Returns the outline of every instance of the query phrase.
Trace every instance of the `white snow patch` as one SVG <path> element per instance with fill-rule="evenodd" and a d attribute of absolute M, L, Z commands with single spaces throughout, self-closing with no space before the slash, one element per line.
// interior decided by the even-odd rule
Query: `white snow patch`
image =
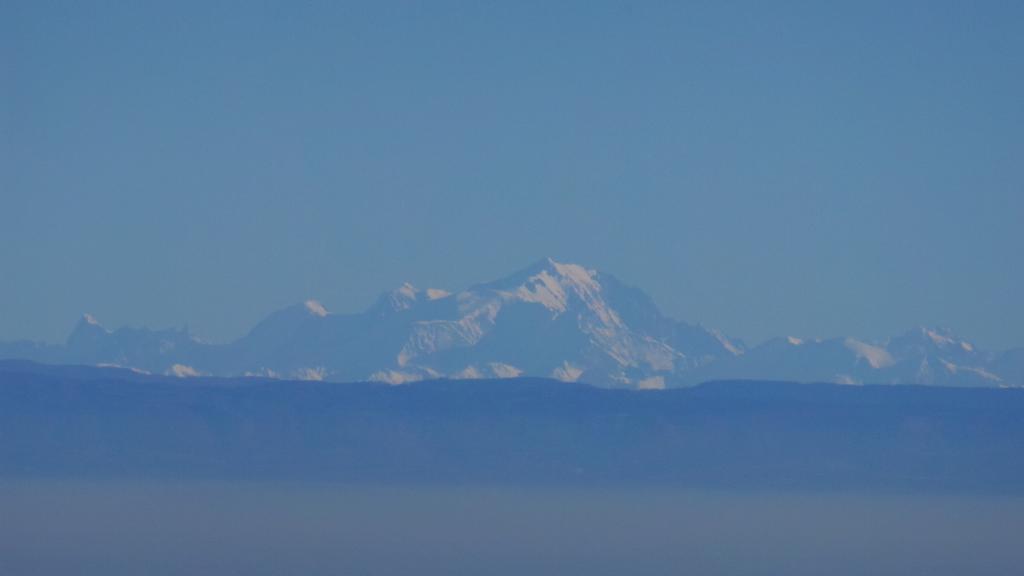
<path fill-rule="evenodd" d="M 314 368 L 302 368 L 295 371 L 295 377 L 300 380 L 313 381 L 323 381 L 327 375 L 326 370 L 322 367 L 318 367 Z"/>
<path fill-rule="evenodd" d="M 558 314 L 567 311 L 569 294 L 574 293 L 607 324 L 620 322 L 617 317 L 611 318 L 598 293 L 602 290 L 600 284 L 595 280 L 596 272 L 575 264 L 562 264 L 547 258 L 550 269 L 545 269 L 532 276 L 512 294 L 502 293 L 525 302 L 537 303 Z"/>
<path fill-rule="evenodd" d="M 319 317 L 326 317 L 328 314 L 328 312 L 324 306 L 320 302 L 316 300 L 310 299 L 304 303 L 305 307 L 309 313 Z"/>
<path fill-rule="evenodd" d="M 495 301 L 471 310 L 463 317 L 458 320 L 434 320 L 420 321 L 413 324 L 410 335 L 397 357 L 397 362 L 400 367 L 406 366 L 409 361 L 417 357 L 431 354 L 448 349 L 475 345 L 494 324 L 500 304 Z"/>
<path fill-rule="evenodd" d="M 582 266 L 574 264 L 563 264 L 550 260 L 551 263 L 559 275 L 569 280 L 577 286 L 595 292 L 600 290 L 600 285 L 594 278 L 596 271 L 587 269 Z"/>
<path fill-rule="evenodd" d="M 743 354 L 743 350 L 742 350 L 731 342 L 722 332 L 716 329 L 713 329 L 708 331 L 727 351 L 736 356 Z"/>
<path fill-rule="evenodd" d="M 151 373 L 145 370 L 133 367 L 128 367 L 115 363 L 100 363 L 95 366 L 101 368 L 110 368 L 125 369 L 137 374 L 146 375 L 150 375 Z"/>
<path fill-rule="evenodd" d="M 893 365 L 896 362 L 889 352 L 883 348 L 865 343 L 848 337 L 844 342 L 845 347 L 855 353 L 858 358 L 866 360 L 872 368 L 879 369 Z"/>
<path fill-rule="evenodd" d="M 643 361 L 650 369 L 663 372 L 672 372 L 675 368 L 675 360 L 683 355 L 671 347 L 664 343 L 647 336 L 645 336 L 638 342 L 631 342 L 634 346 L 640 348 L 635 352 L 640 354 Z"/>
<path fill-rule="evenodd" d="M 800 346 L 804 344 L 804 340 L 793 336 L 789 336 L 788 338 L 787 336 L 787 342 L 791 345 L 796 346 Z"/>
<path fill-rule="evenodd" d="M 981 368 L 974 367 L 960 366 L 945 360 L 940 360 L 944 368 L 951 374 L 956 374 L 959 372 L 968 372 L 995 383 L 999 383 L 1003 382 L 1002 378 L 999 376 Z"/>
<path fill-rule="evenodd" d="M 637 382 L 637 388 L 640 390 L 661 390 L 665 389 L 665 380 L 663 376 L 657 376 L 644 379 Z"/>
<path fill-rule="evenodd" d="M 582 369 L 569 363 L 568 361 L 564 361 L 562 366 L 555 368 L 552 372 L 553 377 L 559 380 L 567 382 L 576 382 L 583 373 Z"/>
<path fill-rule="evenodd" d="M 540 304 L 546 308 L 557 313 L 565 312 L 567 305 L 567 296 L 561 284 L 550 274 L 545 270 L 529 279 L 529 282 L 518 287 L 514 295 L 521 301 Z"/>
<path fill-rule="evenodd" d="M 489 367 L 494 375 L 498 378 L 514 378 L 520 376 L 523 372 L 522 370 L 514 366 L 499 362 L 489 363 Z"/>
<path fill-rule="evenodd" d="M 392 370 L 374 372 L 370 376 L 368 380 L 396 385 L 404 384 L 422 380 L 423 376 L 419 374 Z"/>
<path fill-rule="evenodd" d="M 968 371 L 969 371 L 983 378 L 991 381 L 996 382 L 1002 383 L 1004 381 L 1001 377 L 982 368 L 971 367 L 961 368 Z"/>
<path fill-rule="evenodd" d="M 934 330 L 928 329 L 924 330 L 926 336 L 935 344 L 941 347 L 953 343 L 953 339 L 950 337 L 940 333 Z"/>
<path fill-rule="evenodd" d="M 168 373 L 180 378 L 191 377 L 197 377 L 202 375 L 201 373 L 190 366 L 179 364 L 175 364 L 170 367 Z"/>
<path fill-rule="evenodd" d="M 452 379 L 479 379 L 484 377 L 479 370 L 474 366 L 471 365 L 458 372 L 452 375 Z"/>
<path fill-rule="evenodd" d="M 393 311 L 398 312 L 409 309 L 417 302 L 420 292 L 410 282 L 405 282 L 398 288 L 386 294 L 386 300 Z"/>
<path fill-rule="evenodd" d="M 447 297 L 451 295 L 451 293 L 447 291 L 441 289 L 431 288 L 426 289 L 426 295 L 429 300 L 435 300 Z"/>
<path fill-rule="evenodd" d="M 87 324 L 97 326 L 101 326 L 97 319 L 92 315 L 88 313 L 84 313 L 82 318 Z"/>
<path fill-rule="evenodd" d="M 396 290 L 396 293 L 410 299 L 415 299 L 419 291 L 409 282 L 404 282 L 401 287 Z"/>

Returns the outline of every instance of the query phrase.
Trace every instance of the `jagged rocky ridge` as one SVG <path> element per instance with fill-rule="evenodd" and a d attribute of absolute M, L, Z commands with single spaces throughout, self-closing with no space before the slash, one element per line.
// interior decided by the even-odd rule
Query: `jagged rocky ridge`
<path fill-rule="evenodd" d="M 366 312 L 334 315 L 312 300 L 273 313 L 245 336 L 229 344 L 205 344 L 183 330 L 107 329 L 86 314 L 62 347 L 23 342 L 0 344 L 0 357 L 62 363 L 121 366 L 158 374 L 239 376 L 246 375 L 340 381 L 375 380 L 398 384 L 422 379 L 542 376 L 609 387 L 656 388 L 689 385 L 713 379 L 773 379 L 797 381 L 983 386 L 1019 386 L 1024 384 L 1024 349 L 996 353 L 983 351 L 945 330 L 919 328 L 885 342 L 871 343 L 849 338 L 810 340 L 783 337 L 750 349 L 719 332 L 665 317 L 646 294 L 604 273 L 546 259 L 508 277 L 453 293 L 435 289 L 420 290 L 408 284 L 382 295 Z"/>

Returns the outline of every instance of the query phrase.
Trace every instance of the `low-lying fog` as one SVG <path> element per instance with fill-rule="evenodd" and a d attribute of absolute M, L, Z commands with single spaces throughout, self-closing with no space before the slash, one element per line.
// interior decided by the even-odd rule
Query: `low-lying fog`
<path fill-rule="evenodd" d="M 0 481 L 0 574 L 77 574 L 248 574 L 496 575 L 501 574 L 734 574 L 841 575 L 884 574 L 961 575 L 1010 574 L 1023 565 L 1024 498 L 930 494 L 727 492 L 638 489 L 505 488 L 490 487 L 363 487 L 332 484 L 300 484 L 119 481 Z"/>

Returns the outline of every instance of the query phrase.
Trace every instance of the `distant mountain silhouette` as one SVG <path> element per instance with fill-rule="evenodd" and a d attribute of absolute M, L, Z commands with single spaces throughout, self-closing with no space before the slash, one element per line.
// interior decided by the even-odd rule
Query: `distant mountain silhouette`
<path fill-rule="evenodd" d="M 501 378 L 531 376 L 592 383 L 598 386 L 652 389 L 696 384 L 710 379 L 778 379 L 809 382 L 915 384 L 970 386 L 1024 386 L 1024 350 L 1013 350 L 998 354 L 982 350 L 944 330 L 919 328 L 884 342 L 865 342 L 850 338 L 823 340 L 780 338 L 750 349 L 717 331 L 665 317 L 646 294 L 604 273 L 547 258 L 500 280 L 453 293 L 436 289 L 421 290 L 409 284 L 384 294 L 363 314 L 332 314 L 313 299 L 273 313 L 243 337 L 227 345 L 202 343 L 183 330 L 106 329 L 90 316 L 83 316 L 63 347 L 24 342 L 0 344 L 0 358 L 23 358 L 42 362 L 124 366 L 156 374 L 240 376 L 244 375 L 336 381 L 373 380 L 396 384 L 432 378 Z"/>
<path fill-rule="evenodd" d="M 173 378 L 109 368 L 51 366 L 5 360 L 0 363 L 0 477 L 76 476 L 281 478 L 403 483 L 442 482 L 645 484 L 723 487 L 915 490 L 928 489 L 1021 492 L 1024 482 L 1024 390 L 883 386 L 808 385 L 777 382 L 722 382 L 668 391 L 612 390 L 536 378 L 428 381 L 398 387 L 377 383 L 346 384 L 268 379 Z"/>

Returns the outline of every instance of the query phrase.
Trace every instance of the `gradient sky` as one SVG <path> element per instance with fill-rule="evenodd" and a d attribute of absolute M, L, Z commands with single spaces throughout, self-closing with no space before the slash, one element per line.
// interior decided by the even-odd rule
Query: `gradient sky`
<path fill-rule="evenodd" d="M 1024 33 L 1024 4 L 1017 2 L 852 2 L 848 3 L 610 2 L 223 3 L 0 2 L 0 339 L 63 340 L 84 311 L 108 325 L 182 326 L 215 342 L 237 337 L 274 309 L 315 296 L 333 311 L 361 311 L 380 292 L 403 282 L 456 289 L 504 275 L 547 255 L 601 269 L 648 291 L 669 315 L 718 328 L 753 343 L 773 335 L 885 337 L 919 324 L 948 326 L 968 338 L 995 348 L 1024 345 Z"/>

